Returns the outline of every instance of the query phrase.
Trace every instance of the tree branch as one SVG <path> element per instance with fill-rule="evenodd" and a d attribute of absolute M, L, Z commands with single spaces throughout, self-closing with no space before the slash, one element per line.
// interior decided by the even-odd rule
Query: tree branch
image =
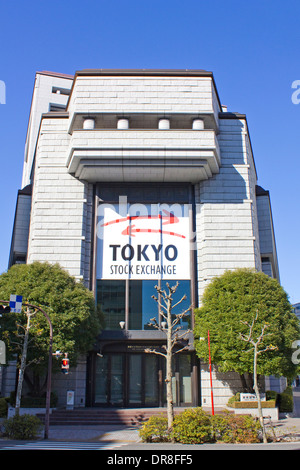
<path fill-rule="evenodd" d="M 174 355 L 179 353 L 185 350 L 188 350 L 189 346 L 188 348 L 188 345 L 185 346 L 178 350 L 173 353 Z"/>
<path fill-rule="evenodd" d="M 161 303 L 157 297 L 153 296 L 151 297 L 157 302 L 159 306 L 165 310 L 167 313 L 167 307 L 161 304 Z"/>
<path fill-rule="evenodd" d="M 150 348 L 147 348 L 143 351 L 146 353 L 150 353 L 163 356 L 165 359 L 167 356 L 167 355 L 163 353 Z"/>
<path fill-rule="evenodd" d="M 172 306 L 172 308 L 174 308 L 181 303 L 187 298 L 185 294 L 179 301 Z"/>

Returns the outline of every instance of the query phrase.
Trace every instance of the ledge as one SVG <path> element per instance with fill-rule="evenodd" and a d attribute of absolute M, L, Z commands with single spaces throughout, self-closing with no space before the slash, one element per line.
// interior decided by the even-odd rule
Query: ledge
<path fill-rule="evenodd" d="M 79 179 L 91 182 L 110 181 L 133 182 L 137 181 L 142 182 L 194 182 L 206 180 L 219 172 L 221 161 L 218 141 L 213 130 L 194 131 L 188 130 L 177 131 L 147 130 L 95 130 L 91 131 L 74 131 L 71 139 L 68 157 L 66 163 L 69 173 Z"/>

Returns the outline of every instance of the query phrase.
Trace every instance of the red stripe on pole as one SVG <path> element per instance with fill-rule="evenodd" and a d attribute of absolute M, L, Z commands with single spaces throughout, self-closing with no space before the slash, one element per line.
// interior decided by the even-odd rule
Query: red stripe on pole
<path fill-rule="evenodd" d="M 208 332 L 208 339 L 209 357 L 209 362 L 210 378 L 211 394 L 212 412 L 213 417 L 214 415 L 214 404 L 213 393 L 212 378 L 212 374 L 211 359 L 210 344 L 210 340 L 209 329 Z"/>

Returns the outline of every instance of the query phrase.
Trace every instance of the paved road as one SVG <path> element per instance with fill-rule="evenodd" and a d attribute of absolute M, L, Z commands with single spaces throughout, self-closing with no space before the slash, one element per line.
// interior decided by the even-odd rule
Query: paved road
<path fill-rule="evenodd" d="M 63 442 L 44 440 L 42 441 L 32 441 L 20 442 L 12 441 L 7 443 L 3 442 L 0 445 L 0 450 L 60 450 L 58 451 L 67 450 L 82 450 L 86 451 L 97 450 L 115 450 L 119 449 L 127 443 L 94 442 Z"/>
<path fill-rule="evenodd" d="M 14 441 L 0 442 L 0 450 L 16 451 L 19 450 L 24 451 L 29 450 L 64 451 L 69 450 L 92 451 L 96 450 L 109 451 L 115 451 L 117 455 L 122 455 L 124 450 L 128 456 L 147 455 L 147 462 L 153 460 L 153 464 L 157 464 L 161 455 L 166 456 L 171 455 L 175 452 L 179 454 L 193 457 L 199 451 L 220 451 L 245 450 L 249 451 L 262 450 L 272 451 L 276 450 L 283 451 L 300 450 L 300 442 L 293 442 L 261 444 L 210 444 L 194 445 L 172 444 L 168 443 L 158 444 L 131 443 L 101 442 L 59 442 L 46 440 L 44 441 L 20 442 Z"/>

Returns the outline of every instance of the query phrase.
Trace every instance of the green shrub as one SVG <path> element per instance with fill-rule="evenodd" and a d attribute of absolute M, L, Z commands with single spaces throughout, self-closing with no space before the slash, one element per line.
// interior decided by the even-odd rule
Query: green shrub
<path fill-rule="evenodd" d="M 200 406 L 196 408 L 189 408 L 185 410 L 179 415 L 175 416 L 172 429 L 172 436 L 175 441 L 186 444 L 197 444 L 206 442 L 210 442 L 212 439 L 212 430 L 210 418 L 210 415 L 204 411 Z"/>
<path fill-rule="evenodd" d="M 236 402 L 240 402 L 240 392 L 237 393 L 231 397 L 228 401 L 227 406 L 232 407 L 234 407 L 234 405 Z"/>
<path fill-rule="evenodd" d="M 279 394 L 278 395 L 278 401 L 279 411 L 282 412 L 292 412 L 293 410 L 293 396 L 292 387 L 288 386 L 285 391 Z"/>
<path fill-rule="evenodd" d="M 288 386 L 282 393 L 278 393 L 274 391 L 267 391 L 266 394 L 267 400 L 271 399 L 275 399 L 276 401 L 276 406 L 278 406 L 280 412 L 292 412 L 293 410 L 293 396 L 292 387 Z"/>
<path fill-rule="evenodd" d="M 146 424 L 145 422 L 139 432 L 139 434 L 143 442 L 166 442 L 169 440 L 168 429 L 168 421 L 166 417 L 162 414 L 159 416 L 154 416 L 150 417 Z"/>
<path fill-rule="evenodd" d="M 45 395 L 39 397 L 35 396 L 36 397 L 28 396 L 22 396 L 21 401 L 21 407 L 26 408 L 44 408 L 46 405 L 46 394 L 43 394 Z M 55 392 L 51 392 L 50 399 L 50 407 L 55 407 L 57 406 L 58 398 Z M 16 393 L 11 391 L 10 396 L 10 404 L 15 407 L 16 399 Z"/>
<path fill-rule="evenodd" d="M 4 435 L 12 439 L 18 439 L 22 440 L 31 439 L 35 439 L 38 435 L 42 428 L 42 423 L 39 418 L 33 415 L 26 414 L 17 416 L 17 414 L 11 418 L 7 419 L 3 422 Z"/>
<path fill-rule="evenodd" d="M 168 426 L 167 419 L 163 414 L 160 416 L 153 416 L 144 424 L 140 430 L 140 436 L 143 442 L 162 442 L 173 441 L 185 444 L 198 444 L 210 442 L 239 443 L 260 443 L 261 427 L 258 420 L 252 416 L 242 415 L 234 415 L 229 412 L 222 414 L 212 416 L 204 411 L 200 406 L 196 408 L 187 408 L 181 413 L 175 416 L 171 433 L 168 433 Z"/>
<path fill-rule="evenodd" d="M 278 395 L 278 393 L 277 392 L 272 390 L 268 390 L 267 392 L 266 390 L 266 398 L 267 402 L 269 400 L 273 400 L 277 401 Z"/>
<path fill-rule="evenodd" d="M 239 409 L 258 408 L 258 403 L 257 401 L 253 401 L 249 402 L 245 401 L 246 402 L 236 402 L 231 404 L 231 407 Z M 261 404 L 262 408 L 274 408 L 275 406 L 275 400 L 270 400 L 268 401 L 261 401 Z"/>
<path fill-rule="evenodd" d="M 8 406 L 7 399 L 5 398 L 0 398 L 0 418 L 6 418 L 7 416 L 7 412 Z"/>
<path fill-rule="evenodd" d="M 212 431 L 215 441 L 221 441 L 225 443 L 255 443 L 259 442 L 259 433 L 261 429 L 259 421 L 251 416 L 239 415 L 225 414 L 216 415 L 211 417 Z"/>

